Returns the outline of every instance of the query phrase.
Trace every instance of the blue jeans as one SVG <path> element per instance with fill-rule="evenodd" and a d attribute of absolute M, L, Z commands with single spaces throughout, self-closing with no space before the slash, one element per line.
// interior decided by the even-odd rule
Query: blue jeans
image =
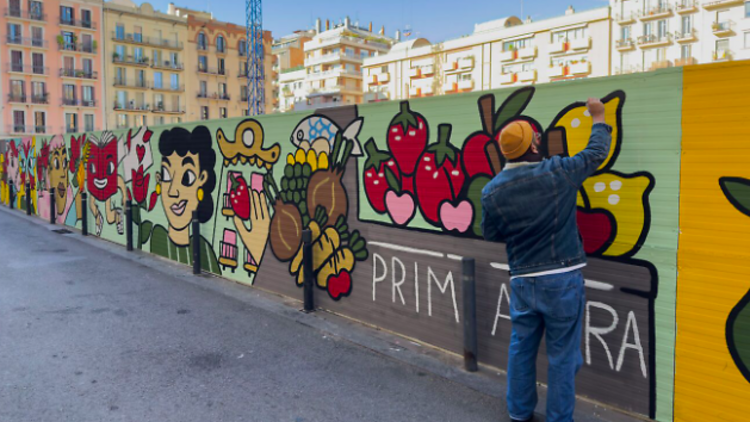
<path fill-rule="evenodd" d="M 537 403 L 536 376 L 536 362 L 539 345 L 544 334 L 549 365 L 546 422 L 572 422 L 575 403 L 575 376 L 583 363 L 580 346 L 581 342 L 582 321 L 585 307 L 584 279 L 579 269 L 571 272 L 539 277 L 519 277 L 511 280 L 511 301 L 510 312 L 512 324 L 512 333 L 509 351 L 507 400 L 509 413 L 512 419 L 525 420 L 531 418 Z"/>

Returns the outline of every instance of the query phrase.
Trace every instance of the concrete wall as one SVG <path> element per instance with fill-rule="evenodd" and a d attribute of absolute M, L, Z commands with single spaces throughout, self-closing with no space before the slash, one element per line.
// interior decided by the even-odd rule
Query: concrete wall
<path fill-rule="evenodd" d="M 127 197 L 134 199 L 135 248 L 191 264 L 189 216 L 197 209 L 201 224 L 200 252 L 204 270 L 295 298 L 301 298 L 301 231 L 308 227 L 313 233 L 315 293 L 318 306 L 456 353 L 462 352 L 461 257 L 476 258 L 479 347 L 479 361 L 504 369 L 510 333 L 507 261 L 504 246 L 483 241 L 478 234 L 478 192 L 500 167 L 491 139 L 506 121 L 523 118 L 543 129 L 550 153 L 575 154 L 586 145 L 591 123 L 580 100 L 592 95 L 605 99 L 608 121 L 614 128 L 612 153 L 600 170 L 585 183 L 579 198 L 578 219 L 589 260 L 585 272 L 587 301 L 582 348 L 585 364 L 577 379 L 578 394 L 619 408 L 661 420 L 740 418 L 748 403 L 735 399 L 749 390 L 745 349 L 750 339 L 744 325 L 744 295 L 748 288 L 748 166 L 743 165 L 748 145 L 739 125 L 750 117 L 741 102 L 750 91 L 745 79 L 750 64 L 740 63 L 658 71 L 645 78 L 633 75 L 495 91 L 286 114 L 77 135 L 8 139 L 0 185 L 1 202 L 23 208 L 28 193 L 40 218 L 49 218 L 49 187 L 63 188 L 56 200 L 58 222 L 80 229 L 82 209 L 87 209 L 90 234 L 124 244 L 123 203 Z M 426 146 L 437 143 L 441 124 L 452 129 L 446 147 L 456 153 L 436 176 L 425 168 Z M 394 119 L 406 114 L 413 123 L 404 134 Z M 8 188 L 33 178 L 31 191 Z M 544 381 L 545 358 L 539 359 L 540 379 Z M 349 138 L 337 145 L 336 134 L 343 131 Z M 90 193 L 87 204 L 80 200 L 81 189 Z M 679 293 L 677 281 L 678 257 L 681 270 Z"/>

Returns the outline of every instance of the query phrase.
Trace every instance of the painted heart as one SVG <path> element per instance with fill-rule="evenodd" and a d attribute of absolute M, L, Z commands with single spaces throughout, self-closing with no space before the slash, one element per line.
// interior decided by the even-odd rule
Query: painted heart
<path fill-rule="evenodd" d="M 404 192 L 400 195 L 390 189 L 386 194 L 386 207 L 389 215 L 394 223 L 398 225 L 405 225 L 413 218 L 415 211 L 415 204 L 413 198 L 410 193 Z"/>
<path fill-rule="evenodd" d="M 473 209 L 469 201 L 463 200 L 455 206 L 448 202 L 443 203 L 440 208 L 440 219 L 443 226 L 447 231 L 456 230 L 462 233 L 467 231 L 471 224 L 473 219 Z"/>
<path fill-rule="evenodd" d="M 136 148 L 137 155 L 139 160 L 139 163 L 142 162 L 145 155 L 145 147 L 142 145 L 137 145 Z"/>
<path fill-rule="evenodd" d="M 352 284 L 351 281 L 351 276 L 348 271 L 344 270 L 340 274 L 329 277 L 327 281 L 327 288 L 330 295 L 334 300 L 338 300 L 343 296 L 348 296 L 351 291 Z"/>
<path fill-rule="evenodd" d="M 602 210 L 593 210 L 589 211 L 579 208 L 577 211 L 577 221 L 579 230 L 583 239 L 583 243 L 584 249 L 587 254 L 597 254 L 603 252 L 607 249 L 607 245 L 614 237 L 614 219 L 608 211 Z"/>

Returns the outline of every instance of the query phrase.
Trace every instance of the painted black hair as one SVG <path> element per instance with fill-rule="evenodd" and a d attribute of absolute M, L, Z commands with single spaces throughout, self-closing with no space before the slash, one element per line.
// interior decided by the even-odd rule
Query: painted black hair
<path fill-rule="evenodd" d="M 178 127 L 162 132 L 159 139 L 159 152 L 164 157 L 177 153 L 179 157 L 184 157 L 189 153 L 198 155 L 199 159 L 199 171 L 207 171 L 208 177 L 202 188 L 204 195 L 197 208 L 200 223 L 204 223 L 210 220 L 213 216 L 214 206 L 212 193 L 216 185 L 216 176 L 214 168 L 216 161 L 216 154 L 213 148 L 213 144 L 210 131 L 204 126 L 198 126 L 191 132 L 185 129 Z"/>

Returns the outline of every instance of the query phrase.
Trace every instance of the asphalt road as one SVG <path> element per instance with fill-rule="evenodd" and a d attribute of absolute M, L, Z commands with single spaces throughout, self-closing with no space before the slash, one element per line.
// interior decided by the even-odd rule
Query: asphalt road
<path fill-rule="evenodd" d="M 502 400 L 299 323 L 193 283 L 186 282 L 178 270 L 173 274 L 155 270 L 70 235 L 55 234 L 47 227 L 2 210 L 0 219 L 0 422 L 71 421 L 78 422 L 95 421 L 293 421 L 507 421 Z"/>

